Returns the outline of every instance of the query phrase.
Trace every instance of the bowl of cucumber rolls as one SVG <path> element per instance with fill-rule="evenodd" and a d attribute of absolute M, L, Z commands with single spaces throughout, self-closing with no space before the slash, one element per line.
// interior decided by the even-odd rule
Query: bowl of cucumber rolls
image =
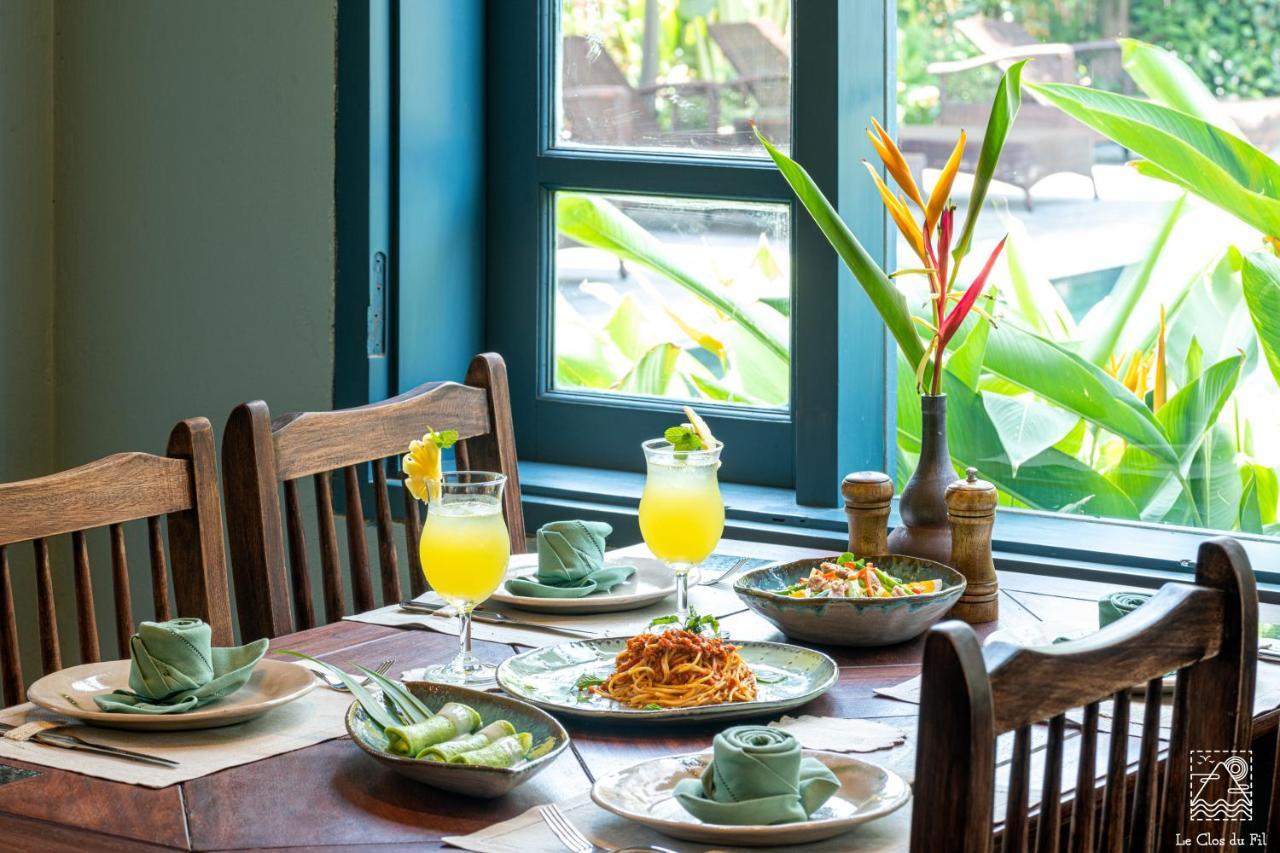
<path fill-rule="evenodd" d="M 504 795 L 543 770 L 568 746 L 569 737 L 562 725 L 549 714 L 523 701 L 457 686 L 426 682 L 401 682 L 358 666 L 371 679 L 366 687 L 348 676 L 346 680 L 356 700 L 346 714 L 346 730 L 356 745 L 375 760 L 399 774 L 432 787 L 477 797 L 490 798 Z"/>

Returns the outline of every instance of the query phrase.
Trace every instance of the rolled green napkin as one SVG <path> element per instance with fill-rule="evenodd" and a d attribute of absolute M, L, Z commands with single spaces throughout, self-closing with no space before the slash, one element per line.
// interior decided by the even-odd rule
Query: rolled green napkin
<path fill-rule="evenodd" d="M 547 523 L 537 533 L 538 570 L 535 578 L 512 578 L 506 582 L 506 589 L 516 595 L 553 598 L 582 598 L 597 592 L 607 592 L 635 574 L 634 566 L 604 566 L 605 542 L 612 529 L 608 523 L 576 520 Z"/>
<path fill-rule="evenodd" d="M 211 628 L 200 619 L 180 618 L 163 622 L 142 622 L 131 640 L 130 692 L 122 690 L 94 697 L 97 705 L 106 712 L 157 714 L 184 713 L 237 691 L 248 681 L 255 666 L 267 650 L 268 640 L 262 639 L 240 647 L 212 648 L 211 643 Z"/>
<path fill-rule="evenodd" d="M 679 782 L 673 792 L 675 798 L 688 812 L 706 823 L 726 825 L 769 825 L 804 821 L 840 788 L 840 782 L 827 767 L 815 759 L 802 757 L 799 741 L 790 732 L 761 726 L 740 726 L 727 729 L 713 739 L 713 761 L 707 765 L 700 779 L 686 779 Z"/>
<path fill-rule="evenodd" d="M 469 706 L 451 702 L 444 705 L 437 714 L 424 721 L 402 726 L 389 726 L 385 730 L 391 752 L 401 755 L 417 756 L 429 747 L 462 736 L 468 735 L 480 725 L 481 719 L 479 713 Z"/>
<path fill-rule="evenodd" d="M 463 753 L 482 748 L 504 737 L 516 734 L 515 728 L 509 721 L 500 720 L 486 726 L 473 734 L 459 737 L 430 746 L 418 753 L 417 758 L 445 762 L 451 761 Z"/>
<path fill-rule="evenodd" d="M 1152 594 L 1140 592 L 1116 592 L 1103 597 L 1098 601 L 1099 615 L 1099 627 L 1103 628 L 1132 612 L 1147 602 L 1152 598 Z"/>
<path fill-rule="evenodd" d="M 532 744 L 532 735 L 526 731 L 515 735 L 503 737 L 483 748 L 463 753 L 453 759 L 453 763 L 465 764 L 475 766 L 512 767 L 526 756 Z"/>

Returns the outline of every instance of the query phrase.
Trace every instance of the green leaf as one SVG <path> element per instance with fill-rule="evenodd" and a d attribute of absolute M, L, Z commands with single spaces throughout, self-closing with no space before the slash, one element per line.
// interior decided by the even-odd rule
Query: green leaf
<path fill-rule="evenodd" d="M 757 128 L 757 136 L 795 193 L 866 293 L 912 367 L 911 372 L 924 355 L 924 345 L 917 331 L 905 298 L 860 243 L 805 169 L 768 142 Z"/>
<path fill-rule="evenodd" d="M 958 271 L 962 260 L 970 250 L 975 228 L 998 163 L 1005 141 L 1019 109 L 1021 96 L 1021 74 L 1027 59 L 1012 64 L 1001 77 L 992 105 L 969 196 L 964 224 L 952 254 L 954 261 L 954 270 Z"/>
<path fill-rule="evenodd" d="M 1048 279 L 1035 266 L 1033 260 L 1035 253 L 1031 238 L 1021 221 L 1013 217 L 1004 217 L 1009 234 L 1005 247 L 1004 257 L 1009 276 L 1010 301 L 1022 323 L 1035 332 L 1051 340 L 1066 341 L 1076 337 L 1076 324 L 1061 296 Z"/>
<path fill-rule="evenodd" d="M 1207 433 L 1191 464 L 1188 477 L 1197 512 L 1178 519 L 1181 524 L 1198 520 L 1201 526 L 1217 530 L 1230 530 L 1236 526 L 1243 491 L 1241 475 L 1234 460 L 1235 454 L 1229 431 L 1220 424 L 1215 424 Z"/>
<path fill-rule="evenodd" d="M 603 327 L 605 332 L 627 359 L 638 360 L 657 342 L 653 340 L 653 324 L 633 295 L 627 293 L 620 301 Z"/>
<path fill-rule="evenodd" d="M 1212 364 L 1242 352 L 1246 355 L 1245 374 L 1253 371 L 1258 355 L 1258 341 L 1245 299 L 1241 299 L 1242 283 L 1240 270 L 1244 263 L 1243 256 L 1229 250 L 1223 253 L 1210 272 L 1198 279 L 1171 315 L 1167 328 L 1168 351 L 1174 363 L 1185 359 L 1190 350 L 1191 337 L 1196 336 L 1203 351 L 1202 362 Z"/>
<path fill-rule="evenodd" d="M 1243 487 L 1239 513 L 1239 525 L 1241 530 L 1254 533 L 1265 533 L 1268 527 L 1275 524 L 1277 520 L 1277 509 L 1280 502 L 1280 479 L 1274 469 L 1254 462 L 1244 462 L 1240 467 L 1240 474 Z"/>
<path fill-rule="evenodd" d="M 1204 352 L 1197 337 L 1193 334 L 1188 344 L 1184 364 L 1185 375 L 1183 384 L 1193 381 L 1201 375 L 1203 371 Z"/>
<path fill-rule="evenodd" d="M 1139 99 L 1068 84 L 1025 84 L 1068 114 L 1150 161 L 1160 170 L 1155 176 L 1167 175 L 1179 184 L 1268 235 L 1280 235 L 1280 165 L 1251 144 L 1205 121 L 1182 112 Z"/>
<path fill-rule="evenodd" d="M 383 728 L 399 725 L 401 721 L 395 718 L 382 702 L 377 699 L 356 679 L 340 668 L 306 654 L 292 650 L 280 649 L 272 652 L 307 660 L 324 667 L 343 682 L 371 719 Z"/>
<path fill-rule="evenodd" d="M 987 345 L 985 368 L 997 374 L 1046 400 L 1099 426 L 1171 465 L 1176 465 L 1179 460 L 1160 424 L 1148 408 L 1121 384 L 1098 367 L 1066 348 L 1005 322 L 991 332 Z"/>
<path fill-rule="evenodd" d="M 945 368 L 972 390 L 977 390 L 987 346 L 990 329 L 990 321 L 985 317 L 972 313 L 970 318 L 966 318 L 966 323 L 971 323 L 972 327 L 957 346 L 953 347 L 950 357 L 945 361 Z M 988 310 L 991 303 L 988 299 Z"/>
<path fill-rule="evenodd" d="M 555 310 L 555 385 L 559 387 L 572 387 L 598 389 L 610 389 L 627 369 L 627 361 L 607 337 L 585 323 L 567 299 L 557 292 Z"/>
<path fill-rule="evenodd" d="M 1083 342 L 1081 355 L 1096 365 L 1105 365 L 1112 354 L 1117 354 L 1118 343 L 1138 304 L 1150 284 L 1159 259 L 1186 207 L 1187 195 L 1182 195 L 1170 208 L 1145 258 L 1132 274 L 1121 280 L 1107 300 L 1104 325 Z"/>
<path fill-rule="evenodd" d="M 1199 79 L 1191 68 L 1174 54 L 1158 46 L 1135 39 L 1121 38 L 1119 42 L 1122 52 L 1122 66 L 1143 93 L 1164 105 L 1207 121 L 1236 136 L 1244 136 L 1235 122 L 1209 88 Z"/>
<path fill-rule="evenodd" d="M 395 679 L 389 678 L 383 674 L 365 667 L 357 665 L 358 669 L 379 685 L 385 695 L 395 706 L 400 715 L 410 723 L 423 721 L 433 716 L 433 712 L 402 683 Z"/>
<path fill-rule="evenodd" d="M 560 191 L 556 196 L 556 227 L 559 232 L 585 245 L 606 250 L 618 257 L 641 265 L 681 286 L 705 303 L 731 318 L 746 332 L 770 350 L 779 359 L 789 362 L 789 351 L 786 341 L 769 328 L 770 314 L 777 318 L 777 312 L 758 304 L 742 302 L 724 288 L 708 285 L 683 267 L 658 240 L 607 200 L 594 196 Z"/>
<path fill-rule="evenodd" d="M 1007 458 L 1015 475 L 1021 465 L 1062 440 L 1081 421 L 1075 414 L 1036 401 L 1032 395 L 1026 394 L 1013 397 L 982 391 L 981 398 L 985 409 L 999 437 Z"/>
<path fill-rule="evenodd" d="M 676 451 L 695 451 L 703 449 L 703 443 L 693 428 L 688 426 L 673 426 L 665 430 L 664 438 Z"/>
<path fill-rule="evenodd" d="M 768 405 L 778 406 L 786 404 L 789 399 L 791 372 L 789 359 L 780 359 L 737 323 L 725 323 L 718 331 L 729 355 L 730 369 L 740 380 L 743 393 Z"/>
<path fill-rule="evenodd" d="M 674 344 L 664 343 L 655 346 L 649 350 L 639 359 L 628 373 L 615 385 L 615 389 L 622 392 L 650 396 L 665 396 L 675 374 L 676 361 L 682 350 Z"/>
<path fill-rule="evenodd" d="M 1256 251 L 1244 257 L 1242 276 L 1244 297 L 1269 367 L 1276 382 L 1280 385 L 1280 259 L 1266 251 Z"/>

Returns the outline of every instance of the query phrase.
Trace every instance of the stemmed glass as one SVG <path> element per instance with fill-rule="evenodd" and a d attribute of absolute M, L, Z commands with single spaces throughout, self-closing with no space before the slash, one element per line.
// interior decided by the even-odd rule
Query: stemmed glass
<path fill-rule="evenodd" d="M 461 620 L 459 654 L 449 663 L 427 667 L 422 674 L 426 680 L 456 684 L 475 684 L 493 681 L 495 668 L 475 658 L 472 652 L 472 610 L 495 592 L 504 579 L 510 555 L 510 541 L 504 519 L 502 498 L 506 477 L 497 473 L 473 471 L 457 471 L 443 473 L 440 481 L 431 483 L 427 513 L 420 541 L 421 562 L 427 582 L 436 593 L 456 610 Z"/>
<path fill-rule="evenodd" d="M 704 560 L 713 552 L 723 532 L 725 513 L 717 478 L 722 442 L 716 441 L 712 446 L 699 450 L 678 450 L 666 439 L 652 439 L 642 443 L 647 465 L 647 475 L 639 507 L 639 524 L 643 538 L 649 550 L 675 572 L 677 599 L 676 608 L 682 625 L 688 613 L 688 575 L 692 567 Z"/>

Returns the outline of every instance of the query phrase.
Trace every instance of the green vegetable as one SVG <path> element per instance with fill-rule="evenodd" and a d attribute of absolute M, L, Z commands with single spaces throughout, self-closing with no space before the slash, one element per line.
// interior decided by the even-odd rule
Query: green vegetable
<path fill-rule="evenodd" d="M 486 747 L 504 737 L 516 735 L 515 727 L 508 720 L 498 720 L 473 734 L 449 740 L 429 746 L 417 754 L 418 759 L 451 762 L 463 753 Z"/>
<path fill-rule="evenodd" d="M 575 691 L 584 691 L 591 687 L 605 683 L 607 679 L 594 675 L 585 673 L 577 679 L 574 685 Z"/>
<path fill-rule="evenodd" d="M 517 735 L 504 737 L 483 748 L 463 753 L 452 759 L 451 763 L 465 764 L 474 766 L 511 767 L 524 758 L 530 750 L 533 736 L 525 731 Z"/>
<path fill-rule="evenodd" d="M 642 709 L 647 711 L 662 710 L 662 706 L 656 703 L 650 703 L 643 706 Z"/>
<path fill-rule="evenodd" d="M 892 576 L 884 572 L 877 567 L 874 570 L 877 577 L 887 590 L 891 590 L 899 585 L 899 581 L 895 580 Z"/>
<path fill-rule="evenodd" d="M 710 628 L 713 636 L 719 635 L 720 627 L 717 617 L 709 615 L 700 615 L 691 607 L 682 628 L 693 633 L 702 633 L 704 628 Z M 674 614 L 653 619 L 649 624 L 650 628 L 664 625 L 679 624 L 679 617 Z"/>

